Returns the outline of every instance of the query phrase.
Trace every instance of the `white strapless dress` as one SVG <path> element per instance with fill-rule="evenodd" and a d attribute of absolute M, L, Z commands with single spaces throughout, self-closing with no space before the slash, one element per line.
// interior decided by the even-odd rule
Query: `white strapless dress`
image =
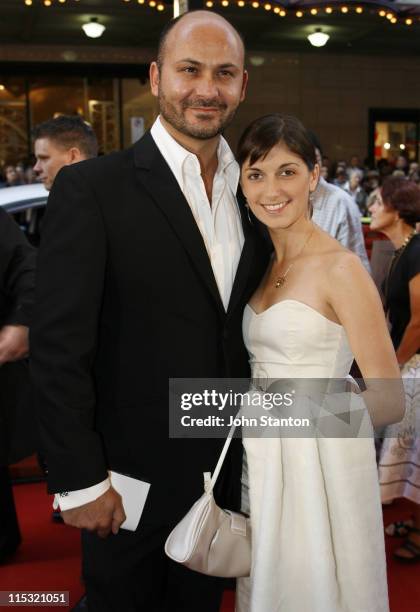
<path fill-rule="evenodd" d="M 238 579 L 236 608 L 237 612 L 389 612 L 382 516 L 374 444 L 372 438 L 244 438 L 245 452 L 243 509 L 249 508 L 251 517 L 253 556 L 251 578 Z M 299 301 L 286 299 L 257 315 L 249 305 L 244 312 L 243 331 L 254 379 L 307 378 L 345 378 L 348 374 L 353 358 L 343 326 L 329 320 L 311 307 Z"/>

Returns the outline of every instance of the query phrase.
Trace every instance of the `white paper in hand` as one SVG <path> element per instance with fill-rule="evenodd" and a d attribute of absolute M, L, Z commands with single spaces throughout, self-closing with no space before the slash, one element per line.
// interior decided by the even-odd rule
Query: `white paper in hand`
<path fill-rule="evenodd" d="M 126 516 L 126 520 L 121 524 L 120 528 L 132 531 L 135 531 L 139 523 L 151 484 L 131 477 L 120 474 L 116 472 L 110 471 L 109 474 L 112 486 L 121 496 L 124 509 Z"/>

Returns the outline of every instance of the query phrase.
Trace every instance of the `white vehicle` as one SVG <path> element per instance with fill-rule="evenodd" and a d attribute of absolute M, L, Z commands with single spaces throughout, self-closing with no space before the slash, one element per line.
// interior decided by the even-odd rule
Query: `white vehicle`
<path fill-rule="evenodd" d="M 10 213 L 16 213 L 45 206 L 48 198 L 48 192 L 42 183 L 36 183 L 34 184 L 0 188 L 0 206 Z"/>
<path fill-rule="evenodd" d="M 13 216 L 21 228 L 25 233 L 29 241 L 35 246 L 39 246 L 40 234 L 40 228 L 48 197 L 48 192 L 42 183 L 36 183 L 34 184 L 0 188 L 0 207 Z"/>

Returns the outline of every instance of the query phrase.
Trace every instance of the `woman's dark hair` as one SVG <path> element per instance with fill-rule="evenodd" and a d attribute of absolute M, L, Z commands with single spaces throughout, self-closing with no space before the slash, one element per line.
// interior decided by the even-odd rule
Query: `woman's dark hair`
<path fill-rule="evenodd" d="M 402 177 L 390 177 L 385 179 L 381 188 L 381 193 L 382 199 L 386 208 L 394 210 L 398 212 L 400 218 L 409 225 L 414 227 L 416 223 L 420 221 L 420 188 L 415 182 Z"/>
<path fill-rule="evenodd" d="M 249 157 L 251 165 L 259 159 L 264 159 L 271 149 L 279 143 L 284 143 L 290 150 L 304 161 L 309 170 L 313 170 L 316 163 L 316 159 L 315 148 L 308 132 L 301 122 L 294 116 L 278 114 L 270 114 L 257 119 L 250 124 L 245 130 L 240 138 L 237 150 L 237 158 L 241 167 Z"/>

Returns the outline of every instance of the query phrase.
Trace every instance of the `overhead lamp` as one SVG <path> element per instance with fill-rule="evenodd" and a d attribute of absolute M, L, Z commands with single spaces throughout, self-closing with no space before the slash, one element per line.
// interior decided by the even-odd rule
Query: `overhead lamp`
<path fill-rule="evenodd" d="M 406 145 L 404 144 L 400 144 L 399 147 L 401 150 L 405 150 L 406 149 Z"/>
<path fill-rule="evenodd" d="M 5 86 L 2 84 L 0 84 L 0 91 L 4 91 L 5 90 Z"/>
<path fill-rule="evenodd" d="M 90 19 L 89 23 L 83 24 L 82 28 L 87 37 L 94 38 L 99 38 L 103 33 L 106 29 L 104 25 L 99 23 L 96 17 Z"/>
<path fill-rule="evenodd" d="M 388 142 L 385 142 L 383 146 L 385 148 L 383 149 L 390 150 L 391 146 L 392 145 Z"/>
<path fill-rule="evenodd" d="M 322 32 L 320 28 L 317 28 L 314 33 L 308 35 L 307 38 L 309 40 L 310 44 L 316 47 L 321 47 L 325 45 L 328 41 L 330 37 L 329 35 L 323 32 Z"/>

